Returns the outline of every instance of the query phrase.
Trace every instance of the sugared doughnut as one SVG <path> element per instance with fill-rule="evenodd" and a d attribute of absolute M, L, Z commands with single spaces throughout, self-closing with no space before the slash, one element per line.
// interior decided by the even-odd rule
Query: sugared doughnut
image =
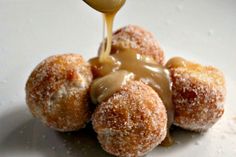
<path fill-rule="evenodd" d="M 112 48 L 111 52 L 114 53 L 118 51 L 116 50 L 123 49 L 132 49 L 140 54 L 149 56 L 151 57 L 159 63 L 163 65 L 164 59 L 164 53 L 162 49 L 160 48 L 159 44 L 152 34 L 146 30 L 138 26 L 130 25 L 129 25 L 122 28 L 121 28 L 113 33 L 112 42 Z"/>
<path fill-rule="evenodd" d="M 209 66 L 203 66 L 199 64 L 189 62 L 181 58 L 176 57 L 170 60 L 166 65 L 169 69 L 171 74 L 171 78 L 173 83 L 172 89 L 173 95 L 173 102 L 175 106 L 175 120 L 174 124 L 188 130 L 197 131 L 205 131 L 218 121 L 218 119 L 222 116 L 224 112 L 224 108 L 223 104 L 226 90 L 225 86 L 225 82 L 223 74 L 217 69 L 213 67 Z"/>
<path fill-rule="evenodd" d="M 88 89 L 90 86 L 92 79 L 92 74 L 89 66 L 83 59 L 80 55 L 74 54 L 66 54 L 62 55 L 57 55 L 47 58 L 40 63 L 33 71 L 29 77 L 26 86 L 26 101 L 30 110 L 34 116 L 40 119 L 46 125 L 59 131 L 72 131 L 77 130 L 85 126 L 86 122 L 90 119 L 91 113 L 88 102 Z"/>
<path fill-rule="evenodd" d="M 102 146 L 105 151 L 116 156 L 125 157 L 127 156 L 132 157 L 141 156 L 147 153 L 157 146 L 165 138 L 167 129 L 167 116 L 165 108 L 161 100 L 156 92 L 150 87 L 138 81 L 130 81 L 129 83 L 121 87 L 121 89 L 97 107 L 92 117 L 92 123 L 94 129 L 98 135 L 98 139 Z"/>

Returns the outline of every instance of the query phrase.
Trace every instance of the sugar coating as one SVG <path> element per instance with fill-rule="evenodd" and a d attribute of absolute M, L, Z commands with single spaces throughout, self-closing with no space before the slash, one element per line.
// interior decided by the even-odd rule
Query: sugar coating
<path fill-rule="evenodd" d="M 129 25 L 119 29 L 119 30 L 113 33 L 112 42 L 112 48 L 111 52 L 115 53 L 117 49 L 123 49 L 125 48 L 130 49 L 130 48 L 136 51 L 140 54 L 149 56 L 156 60 L 157 62 L 163 65 L 164 61 L 164 53 L 160 46 L 158 42 L 154 37 L 153 34 L 146 30 L 138 26 L 133 25 Z"/>
<path fill-rule="evenodd" d="M 92 122 L 94 130 L 98 133 L 98 139 L 102 146 L 105 151 L 116 156 L 125 157 L 133 157 L 140 156 L 144 155 L 150 151 L 163 141 L 166 135 L 167 121 L 167 116 L 165 108 L 161 100 L 156 92 L 150 87 L 138 81 L 131 81 L 126 85 L 122 86 L 120 90 L 114 94 L 107 100 L 98 106 L 94 113 L 92 117 Z"/>
<path fill-rule="evenodd" d="M 175 111 L 175 120 L 174 124 L 188 130 L 197 131 L 205 131 L 215 124 L 219 118 L 223 115 L 224 111 L 224 107 L 223 105 L 225 97 L 226 90 L 224 77 L 222 73 L 217 69 L 213 67 L 209 66 L 203 66 L 194 63 L 187 67 L 179 67 L 170 69 L 171 77 L 173 84 L 172 88 L 173 96 L 173 102 L 176 108 Z"/>
<path fill-rule="evenodd" d="M 29 77 L 26 86 L 26 101 L 33 115 L 37 117 L 43 121 L 46 125 L 59 131 L 73 131 L 85 126 L 85 124 L 89 119 L 91 114 L 88 103 L 88 89 L 91 83 L 92 79 L 92 75 L 89 64 L 85 63 L 83 59 L 80 55 L 76 54 L 65 54 L 61 55 L 57 55 L 47 58 L 40 63 L 33 71 Z"/>

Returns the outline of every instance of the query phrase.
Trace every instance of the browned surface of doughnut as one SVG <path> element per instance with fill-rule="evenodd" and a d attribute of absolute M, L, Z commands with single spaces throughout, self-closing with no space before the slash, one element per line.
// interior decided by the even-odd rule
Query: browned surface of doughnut
<path fill-rule="evenodd" d="M 129 84 L 125 85 L 117 92 L 106 101 L 99 105 L 93 114 L 92 121 L 94 129 L 97 132 L 99 141 L 105 151 L 116 156 L 125 157 L 129 156 L 132 157 L 141 156 L 152 150 L 154 148 L 165 138 L 166 134 L 167 116 L 165 108 L 161 100 L 156 92 L 150 87 L 146 85 L 141 82 L 135 81 L 131 81 Z"/>
<path fill-rule="evenodd" d="M 154 38 L 153 34 L 146 30 L 138 26 L 130 25 L 129 25 L 119 29 L 113 33 L 112 44 L 112 48 L 111 52 L 115 53 L 117 50 L 122 49 L 132 49 L 140 54 L 149 56 L 153 58 L 158 63 L 163 65 L 164 61 L 164 53 L 156 39 Z"/>
<path fill-rule="evenodd" d="M 26 101 L 30 110 L 34 116 L 42 120 L 46 125 L 59 131 L 72 131 L 77 130 L 85 126 L 86 122 L 89 120 L 91 113 L 89 108 L 88 99 L 88 89 L 91 83 L 92 79 L 92 75 L 89 64 L 85 63 L 83 59 L 80 55 L 76 54 L 66 54 L 62 55 L 58 55 L 52 56 L 42 61 L 33 71 L 27 81 L 26 86 Z"/>
<path fill-rule="evenodd" d="M 185 129 L 195 131 L 205 131 L 218 121 L 218 119 L 223 115 L 224 111 L 224 107 L 223 105 L 226 91 L 225 86 L 225 82 L 223 74 L 217 69 L 213 67 L 209 66 L 202 66 L 198 64 L 193 63 L 185 67 L 175 67 L 170 68 L 171 76 L 173 83 L 173 102 L 176 108 L 175 113 L 175 125 L 179 126 Z"/>

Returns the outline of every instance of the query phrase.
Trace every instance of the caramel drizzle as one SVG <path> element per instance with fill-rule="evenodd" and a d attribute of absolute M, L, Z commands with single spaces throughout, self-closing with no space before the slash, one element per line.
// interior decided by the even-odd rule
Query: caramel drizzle
<path fill-rule="evenodd" d="M 106 25 L 107 31 L 107 35 L 106 48 L 104 51 L 104 46 L 105 42 L 103 42 L 102 51 L 99 56 L 100 63 L 101 62 L 106 62 L 110 54 L 112 43 L 112 36 L 113 24 L 116 13 L 111 13 L 113 14 L 104 14 L 103 17 L 104 15 L 104 20 Z M 105 30 L 104 33 L 105 35 Z M 105 29 L 104 27 L 103 29 Z M 104 34 L 103 36 L 105 36 Z"/>
<path fill-rule="evenodd" d="M 96 10 L 103 13 L 104 21 L 105 25 L 106 24 L 107 35 L 106 48 L 104 52 L 104 45 L 103 47 L 99 57 L 100 62 L 107 62 L 111 49 L 112 43 L 112 32 L 114 20 L 115 16 L 120 9 L 124 4 L 126 0 L 84 0 L 87 4 Z M 103 35 L 105 36 L 104 33 Z"/>
<path fill-rule="evenodd" d="M 141 81 L 150 86 L 158 93 L 164 104 L 167 110 L 168 120 L 168 130 L 166 139 L 162 143 L 162 145 L 168 146 L 173 143 L 169 133 L 169 129 L 173 122 L 174 116 L 174 107 L 172 103 L 171 83 L 168 70 L 162 66 L 155 63 L 154 59 L 144 56 L 142 56 L 132 50 L 120 50 L 118 53 L 110 55 L 111 48 L 112 44 L 112 31 L 114 19 L 116 14 L 125 2 L 125 0 L 83 0 L 88 4 L 95 9 L 103 13 L 107 30 L 107 34 L 106 49 L 104 44 L 102 47 L 102 50 L 98 58 L 94 58 L 89 61 L 92 67 L 93 72 L 95 79 L 91 87 L 90 93 L 94 103 L 100 103 L 109 97 L 118 90 L 131 79 Z M 185 62 L 181 62 L 181 59 L 171 62 L 165 67 L 184 65 Z M 110 4 L 111 8 L 108 8 Z"/>
<path fill-rule="evenodd" d="M 162 66 L 155 63 L 153 59 L 149 57 L 141 55 L 132 50 L 128 49 L 129 50 L 119 50 L 117 53 L 110 55 L 105 63 L 99 61 L 99 58 L 94 58 L 89 61 L 92 66 L 92 70 L 95 78 L 95 83 L 92 84 L 91 89 L 91 96 L 94 100 L 95 97 L 100 98 L 104 98 L 95 101 L 100 102 L 108 98 L 114 93 L 107 93 L 107 91 L 116 93 L 114 92 L 118 91 L 125 83 L 129 81 L 123 80 L 125 77 L 124 73 L 118 73 L 122 70 L 128 71 L 127 75 L 131 73 L 133 74 L 132 79 L 136 80 L 141 81 L 146 84 L 153 88 L 159 95 L 163 102 L 167 110 L 168 120 L 168 129 L 172 125 L 174 117 L 174 107 L 172 103 L 171 82 L 170 83 L 169 73 L 167 69 Z M 171 145 L 173 141 L 170 137 L 168 131 L 168 135 L 163 145 Z M 101 86 L 104 90 L 101 90 Z M 111 90 L 107 90 L 108 87 Z"/>

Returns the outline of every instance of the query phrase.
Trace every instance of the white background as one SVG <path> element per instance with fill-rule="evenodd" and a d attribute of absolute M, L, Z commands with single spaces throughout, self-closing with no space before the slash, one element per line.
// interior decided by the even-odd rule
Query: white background
<path fill-rule="evenodd" d="M 0 157 L 49 157 L 82 156 L 86 157 L 91 156 L 109 156 L 100 147 L 97 143 L 95 136 L 90 129 L 72 134 L 59 134 L 45 127 L 38 121 L 32 118 L 26 107 L 24 98 L 25 96 L 24 87 L 28 76 L 35 66 L 44 58 L 54 54 L 63 53 L 79 53 L 83 55 L 85 59 L 95 56 L 102 37 L 102 19 L 100 14 L 91 9 L 80 0 L 0 0 Z M 227 81 L 228 94 L 226 104 L 226 111 L 224 117 L 214 127 L 204 134 L 196 134 L 179 130 L 176 131 L 175 136 L 177 144 L 169 148 L 158 147 L 152 152 L 148 156 L 152 157 L 157 156 L 186 157 L 190 156 L 213 157 L 217 156 L 236 157 L 236 106 L 235 108 L 236 78 L 236 0 L 230 0 L 127 0 L 127 3 L 117 16 L 115 23 L 115 29 L 128 24 L 134 24 L 142 26 L 153 33 L 159 41 L 166 54 L 167 59 L 172 56 L 181 56 L 208 65 L 214 65 L 221 69 L 225 74 Z"/>

